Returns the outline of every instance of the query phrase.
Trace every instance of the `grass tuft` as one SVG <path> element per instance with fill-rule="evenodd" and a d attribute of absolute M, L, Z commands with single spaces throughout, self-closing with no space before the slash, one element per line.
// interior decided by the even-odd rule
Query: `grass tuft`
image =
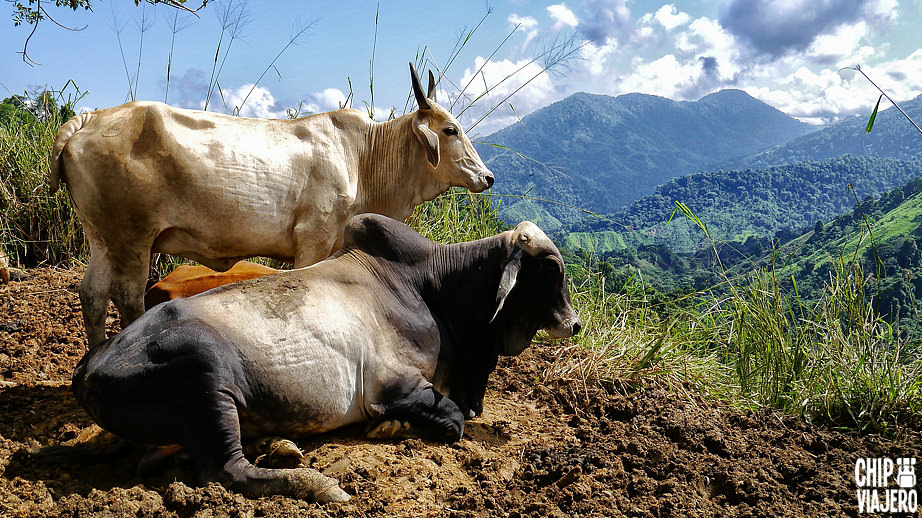
<path fill-rule="evenodd" d="M 26 111 L 20 111 L 14 116 L 0 119 L 0 242 L 15 264 L 25 267 L 78 264 L 88 253 L 81 227 L 63 189 L 52 195 L 48 194 L 47 182 L 51 149 L 58 129 L 65 120 L 57 106 L 42 111 L 47 116 L 37 117 Z"/>

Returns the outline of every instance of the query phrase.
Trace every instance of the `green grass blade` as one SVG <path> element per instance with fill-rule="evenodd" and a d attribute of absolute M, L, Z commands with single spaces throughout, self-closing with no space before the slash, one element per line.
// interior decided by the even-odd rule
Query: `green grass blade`
<path fill-rule="evenodd" d="M 870 117 L 868 124 L 866 128 L 866 133 L 871 133 L 873 126 L 875 122 L 876 118 L 883 95 L 881 94 Z"/>

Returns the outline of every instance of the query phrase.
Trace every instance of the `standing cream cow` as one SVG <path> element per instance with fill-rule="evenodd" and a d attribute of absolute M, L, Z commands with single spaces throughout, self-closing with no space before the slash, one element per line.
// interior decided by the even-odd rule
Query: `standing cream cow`
<path fill-rule="evenodd" d="M 358 110 L 346 109 L 289 120 L 250 119 L 174 108 L 155 102 L 135 102 L 76 116 L 61 128 L 54 143 L 49 187 L 53 193 L 64 179 L 90 245 L 91 259 L 79 293 L 90 346 L 105 339 L 105 310 L 110 298 L 116 303 L 124 327 L 144 313 L 143 298 L 152 252 L 180 255 L 222 272 L 244 257 L 265 256 L 292 262 L 299 268 L 325 259 L 342 246 L 344 225 L 354 215 L 370 211 L 404 221 L 416 206 L 457 185 L 478 193 L 490 187 L 494 180 L 455 118 L 434 101 L 434 79 L 430 71 L 428 95 L 424 95 L 414 67 L 410 64 L 412 84 L 419 110 L 390 121 L 377 123 Z"/>

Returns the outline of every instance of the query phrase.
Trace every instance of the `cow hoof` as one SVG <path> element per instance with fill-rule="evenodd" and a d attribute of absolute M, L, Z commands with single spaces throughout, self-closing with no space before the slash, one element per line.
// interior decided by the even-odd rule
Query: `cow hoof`
<path fill-rule="evenodd" d="M 257 466 L 277 468 L 294 468 L 300 466 L 303 459 L 303 455 L 299 447 L 293 442 L 289 440 L 277 437 L 268 437 L 255 442 L 251 447 L 255 451 L 256 457 L 254 462 Z"/>
<path fill-rule="evenodd" d="M 317 496 L 316 500 L 318 503 L 339 502 L 345 502 L 350 500 L 352 498 L 343 490 L 337 485 L 327 489 L 323 494 Z"/>
<path fill-rule="evenodd" d="M 308 468 L 299 468 L 301 469 L 285 470 L 288 471 L 285 476 L 295 490 L 296 494 L 292 495 L 303 499 L 315 501 L 319 503 L 336 502 L 344 502 L 350 500 L 350 495 L 340 488 L 337 480 L 323 475 L 315 470 Z"/>
<path fill-rule="evenodd" d="M 410 428 L 410 423 L 397 420 L 384 420 L 376 425 L 370 426 L 366 432 L 366 436 L 371 439 L 389 439 L 399 437 L 411 437 Z"/>

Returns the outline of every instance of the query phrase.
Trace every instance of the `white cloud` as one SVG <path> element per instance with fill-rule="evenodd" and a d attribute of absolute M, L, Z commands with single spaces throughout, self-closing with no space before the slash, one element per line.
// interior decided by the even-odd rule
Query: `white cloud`
<path fill-rule="evenodd" d="M 615 81 L 614 93 L 642 92 L 651 93 L 678 100 L 694 100 L 722 88 L 737 87 L 743 71 L 743 62 L 736 39 L 715 20 L 701 16 L 690 23 L 683 19 L 681 24 L 671 25 L 679 20 L 667 22 L 675 31 L 672 39 L 674 51 L 667 50 L 664 54 L 647 57 L 639 55 L 626 66 L 629 71 Z M 647 42 L 659 37 L 659 44 L 668 46 L 663 33 L 653 31 L 661 25 L 654 12 L 643 17 L 641 28 L 650 28 L 651 35 Z M 593 73 L 598 74 L 601 67 L 597 65 L 589 69 Z M 636 31 L 634 40 L 640 40 L 644 32 Z M 659 10 L 666 14 L 678 15 L 672 11 Z"/>
<path fill-rule="evenodd" d="M 585 0 L 583 8 L 588 15 L 581 20 L 578 27 L 579 31 L 595 44 L 603 44 L 613 38 L 626 42 L 634 29 L 630 10 L 627 4 L 630 0 Z"/>
<path fill-rule="evenodd" d="M 597 45 L 592 42 L 588 42 L 580 49 L 580 62 L 588 74 L 593 77 L 597 77 L 603 75 L 611 70 L 608 61 L 618 50 L 618 43 L 614 38 L 610 38 L 605 44 Z"/>
<path fill-rule="evenodd" d="M 250 84 L 246 84 L 239 87 L 224 90 L 225 112 L 239 115 L 243 117 L 264 118 L 286 118 L 285 109 L 279 109 L 274 97 L 268 89 Z"/>
<path fill-rule="evenodd" d="M 569 9 L 567 7 L 565 3 L 564 3 L 547 6 L 547 11 L 551 17 L 555 21 L 551 28 L 552 31 L 558 31 L 567 28 L 575 28 L 579 23 L 579 21 L 574 13 Z"/>
<path fill-rule="evenodd" d="M 618 86 L 618 93 L 641 92 L 675 99 L 679 97 L 678 92 L 694 83 L 701 73 L 699 67 L 689 62 L 681 62 L 672 54 L 667 54 L 651 62 L 636 61 L 633 73 L 624 78 Z"/>
<path fill-rule="evenodd" d="M 690 20 L 690 16 L 685 13 L 677 11 L 676 7 L 671 4 L 666 4 L 661 7 L 652 17 L 668 31 L 685 24 Z"/>
<path fill-rule="evenodd" d="M 898 0 L 828 0 L 818 1 L 796 0 L 728 0 L 721 5 L 720 24 L 744 42 L 755 52 L 770 59 L 777 59 L 787 55 L 804 53 L 817 44 L 829 48 L 828 42 L 820 42 L 821 38 L 831 36 L 841 42 L 845 42 L 837 33 L 859 30 L 859 25 L 869 25 L 881 33 L 898 18 Z"/>
<path fill-rule="evenodd" d="M 645 14 L 637 20 L 637 29 L 633 36 L 634 42 L 641 45 L 658 45 L 662 42 L 665 35 L 663 28 L 667 32 L 688 23 L 691 18 L 687 13 L 679 12 L 672 3 L 661 6 L 656 12 L 649 12 Z"/>
<path fill-rule="evenodd" d="M 724 5 L 736 8 L 721 12 L 722 19 L 690 16 L 677 8 L 678 2 L 663 3 L 638 19 L 631 16 L 632 0 L 586 0 L 572 7 L 559 1 L 547 8 L 548 17 L 541 21 L 519 14 L 510 15 L 507 22 L 520 25 L 527 46 L 542 34 L 574 29 L 584 40 L 578 57 L 564 76 L 540 74 L 540 66 L 514 56 L 485 64 L 482 76 L 475 78 L 460 105 L 495 87 L 461 117 L 468 126 L 536 73 L 537 78 L 509 100 L 516 112 L 503 105 L 474 130 L 483 135 L 517 122 L 518 118 L 576 91 L 586 91 L 616 95 L 633 92 L 654 94 L 677 100 L 694 100 L 723 88 L 739 88 L 794 117 L 812 123 L 828 123 L 867 112 L 877 96 L 868 82 L 856 74 L 838 73 L 839 68 L 860 64 L 898 100 L 912 98 L 922 93 L 922 48 L 903 59 L 882 60 L 894 51 L 882 37 L 884 28 L 892 27 L 901 6 L 897 0 L 825 0 L 816 5 L 806 0 L 784 0 L 784 20 L 757 19 L 743 10 L 747 1 L 763 11 L 775 6 L 770 0 L 724 0 Z M 831 13 L 835 15 L 800 35 L 804 19 Z M 465 85 L 485 60 L 478 57 L 457 84 Z M 732 21 L 735 26 L 722 25 L 722 21 Z M 519 55 L 527 54 L 524 44 Z"/>
<path fill-rule="evenodd" d="M 867 35 L 869 31 L 866 23 L 860 22 L 856 24 L 839 26 L 834 32 L 817 36 L 805 53 L 812 61 L 823 64 L 833 64 L 853 54 Z"/>
<path fill-rule="evenodd" d="M 340 90 L 336 88 L 327 88 L 320 92 L 316 92 L 310 95 L 313 101 L 304 108 L 308 111 L 316 113 L 330 111 L 345 107 L 346 99 L 346 95 Z"/>
<path fill-rule="evenodd" d="M 917 49 L 905 58 L 891 61 L 874 66 L 861 68 L 881 87 L 885 89 L 897 102 L 914 98 L 922 93 L 922 83 L 917 79 L 922 77 L 922 49 Z"/>
<path fill-rule="evenodd" d="M 865 16 L 870 19 L 875 23 L 879 23 L 888 24 L 896 21 L 899 13 L 899 4 L 897 0 L 877 0 L 868 3 L 865 7 Z"/>
<path fill-rule="evenodd" d="M 525 40 L 522 45 L 521 49 L 524 50 L 530 42 L 534 40 L 538 33 L 537 27 L 538 23 L 535 18 L 527 16 L 520 16 L 514 13 L 509 16 L 508 21 L 513 27 L 518 26 L 519 30 L 524 32 L 526 36 Z"/>
<path fill-rule="evenodd" d="M 471 67 L 465 70 L 458 84 L 467 86 L 464 99 L 452 110 L 456 113 L 466 109 L 461 118 L 464 125 L 469 126 L 496 105 L 503 103 L 489 118 L 478 124 L 475 131 L 481 134 L 488 134 L 517 121 L 517 117 L 524 116 L 556 99 L 558 95 L 550 76 L 536 63 L 530 63 L 531 59 L 490 61 L 478 56 Z M 514 94 L 507 100 L 503 101 L 509 94 Z M 472 76 L 480 70 L 477 77 Z M 510 103 L 515 111 L 509 108 Z M 473 101 L 473 106 L 467 107 Z"/>
<path fill-rule="evenodd" d="M 760 99 L 793 117 L 812 124 L 830 124 L 856 115 L 868 116 L 880 92 L 858 72 L 851 70 L 840 70 L 839 65 L 814 69 L 793 59 L 787 59 L 759 69 L 757 74 L 744 89 L 751 95 Z M 913 79 L 922 76 L 922 48 L 903 58 L 862 68 L 878 85 L 889 93 L 897 102 L 914 98 L 922 93 L 922 85 Z M 853 56 L 869 56 L 873 54 L 873 48 L 861 47 L 854 51 Z"/>
<path fill-rule="evenodd" d="M 733 35 L 723 29 L 717 21 L 706 17 L 702 17 L 691 22 L 686 30 L 676 35 L 675 45 L 680 54 L 696 61 L 702 58 L 714 58 L 719 66 L 718 70 L 720 78 L 724 81 L 733 81 L 742 70 L 741 57 L 738 45 Z"/>
<path fill-rule="evenodd" d="M 508 21 L 513 25 L 520 25 L 521 29 L 528 31 L 536 28 L 538 23 L 536 19 L 532 17 L 528 16 L 520 16 L 514 13 L 509 16 Z"/>

